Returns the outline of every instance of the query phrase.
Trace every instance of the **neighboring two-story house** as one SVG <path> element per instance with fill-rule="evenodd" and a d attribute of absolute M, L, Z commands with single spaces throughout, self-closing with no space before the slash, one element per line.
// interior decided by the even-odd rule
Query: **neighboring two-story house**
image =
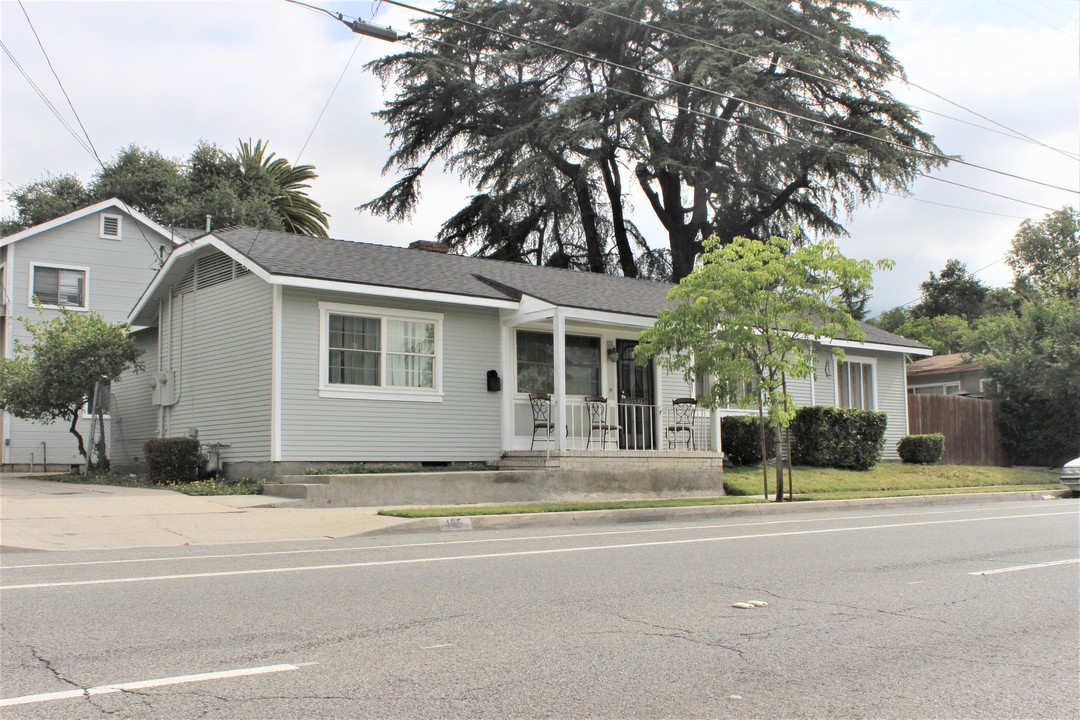
<path fill-rule="evenodd" d="M 0 283 L 2 287 L 0 318 L 0 351 L 4 357 L 13 357 L 17 340 L 28 344 L 31 338 L 19 318 L 36 318 L 35 296 L 46 318 L 54 316 L 61 305 L 74 311 L 98 311 L 108 322 L 125 322 L 132 307 L 180 238 L 119 200 L 107 200 L 0 239 Z M 0 418 L 1 464 L 4 470 L 66 470 L 84 462 L 66 422 L 45 424 L 23 421 L 5 413 Z M 122 417 L 105 416 L 110 437 L 123 432 Z M 78 426 L 85 439 L 91 426 L 88 417 L 83 417 Z"/>

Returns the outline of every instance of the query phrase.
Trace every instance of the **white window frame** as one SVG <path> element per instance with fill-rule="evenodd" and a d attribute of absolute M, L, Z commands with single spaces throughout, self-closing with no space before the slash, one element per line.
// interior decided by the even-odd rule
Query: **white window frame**
<path fill-rule="evenodd" d="M 443 314 L 399 309 L 326 302 L 319 302 L 320 323 L 319 342 L 319 380 L 318 393 L 321 398 L 359 399 L 416 402 L 443 402 Z M 435 332 L 434 346 L 433 388 L 409 388 L 393 386 L 371 386 L 332 384 L 329 380 L 329 327 L 331 314 L 380 319 L 380 382 L 385 380 L 385 349 L 386 325 L 388 320 L 420 321 L 433 323 Z"/>
<path fill-rule="evenodd" d="M 842 364 L 851 364 L 853 363 L 864 364 L 871 366 L 872 372 L 872 408 L 864 408 L 862 410 L 877 411 L 879 406 L 878 368 L 876 358 L 845 354 L 845 358 Z M 834 359 L 835 364 L 834 373 L 835 406 L 839 408 L 844 408 L 841 403 L 840 384 L 839 373 L 841 362 Z M 846 409 L 859 409 L 857 408 L 845 408 Z"/>
<path fill-rule="evenodd" d="M 949 381 L 947 382 L 931 383 L 927 384 L 911 385 L 908 386 L 908 392 L 915 394 L 915 390 L 930 388 L 942 388 L 942 395 L 958 394 L 962 389 L 961 383 L 957 381 Z M 957 388 L 957 393 L 949 393 L 948 389 L 953 387 Z"/>
<path fill-rule="evenodd" d="M 121 240 L 123 235 L 123 216 L 118 214 L 105 213 L 101 213 L 99 221 L 99 237 L 102 239 L 117 240 Z M 116 220 L 117 224 L 117 233 L 114 235 L 110 235 L 105 232 L 106 220 Z"/>
<path fill-rule="evenodd" d="M 62 265 L 47 263 L 31 263 L 29 267 L 28 292 L 27 303 L 29 307 L 34 307 L 35 288 L 34 284 L 36 271 L 39 268 L 59 271 L 64 270 L 83 273 L 83 302 L 81 306 L 49 304 L 42 302 L 42 308 L 57 309 L 61 307 L 76 311 L 87 311 L 90 306 L 89 298 L 90 290 L 90 271 L 89 267 Z"/>

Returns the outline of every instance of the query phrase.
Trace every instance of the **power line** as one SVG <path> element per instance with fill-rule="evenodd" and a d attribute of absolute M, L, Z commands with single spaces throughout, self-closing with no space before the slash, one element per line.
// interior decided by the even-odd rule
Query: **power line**
<path fill-rule="evenodd" d="M 18 0 L 19 6 L 44 56 L 49 68 L 57 82 L 85 137 L 88 144 L 99 164 L 103 164 L 72 102 L 57 73 L 45 48 L 23 4 L 22 0 Z"/>
<path fill-rule="evenodd" d="M 358 51 L 364 38 L 358 38 L 350 56 L 345 64 L 340 75 L 331 91 L 314 124 L 295 159 L 294 164 L 299 164 L 300 159 L 319 125 L 329 105 Z M 295 0 L 288 0 L 291 2 Z"/>
<path fill-rule="evenodd" d="M 399 7 L 489 32 L 521 42 L 533 45 L 591 62 L 599 63 L 610 68 L 635 73 L 656 81 L 705 93 L 769 111 L 794 119 L 802 120 L 847 134 L 867 138 L 933 159 L 943 160 L 1023 181 L 1079 195 L 1079 191 L 969 162 L 939 153 L 923 150 L 865 133 L 849 129 L 824 121 L 776 108 L 730 94 L 667 78 L 654 73 L 560 47 L 542 41 L 529 39 L 504 31 L 435 11 L 425 9 L 397 0 L 382 0 L 387 3 Z"/>
<path fill-rule="evenodd" d="M 821 149 L 835 151 L 834 149 L 803 138 L 789 136 L 777 131 L 743 124 L 735 120 L 720 117 L 690 108 L 682 108 L 669 102 L 665 102 L 620 88 L 609 87 L 608 90 L 625 96 L 650 102 L 658 106 L 682 111 L 711 120 L 743 128 L 748 131 L 767 135 Z M 1054 209 L 1024 200 L 953 181 L 944 181 L 919 171 L 916 176 L 948 183 L 971 191 L 994 196 L 1041 209 L 1053 211 Z M 443 46 L 472 53 L 490 59 L 504 60 L 505 59 L 490 53 L 479 52 L 448 42 L 426 38 L 409 37 L 408 40 Z M 553 72 L 551 76 L 569 80 L 574 79 L 562 72 Z M 448 58 L 465 68 L 465 61 Z M 985 212 L 966 208 L 956 208 L 976 212 Z M 521 65 L 524 61 L 509 61 Z"/>
<path fill-rule="evenodd" d="M 69 124 L 33 80 L 4 43 L 0 40 L 0 46 L 6 55 L 16 68 L 23 76 L 31 87 L 37 94 L 47 107 L 73 138 L 93 159 L 98 160 L 91 148 L 86 142 Z"/>
<path fill-rule="evenodd" d="M 1046 148 L 1073 158 L 1072 154 L 1047 144 L 1009 127 L 943 96 L 925 87 L 911 81 L 905 77 L 890 72 L 889 76 L 935 97 L 949 104 L 1006 130 L 1018 136 L 1031 141 Z M 774 15 L 749 0 L 739 0 L 744 4 L 816 40 L 826 47 L 833 48 L 832 44 L 808 31 L 784 19 Z"/>
<path fill-rule="evenodd" d="M 591 6 L 575 0 L 561 0 L 566 3 L 586 10 L 621 20 L 632 25 L 644 27 L 708 47 L 749 59 L 760 68 L 762 61 L 755 55 L 724 46 L 718 43 L 661 27 L 652 23 L 631 18 L 600 7 Z M 913 109 L 1017 140 L 1043 147 L 1048 147 L 1041 143 L 1027 138 L 1021 135 L 992 128 L 916 105 L 908 104 Z M 787 72 L 825 83 L 834 87 L 843 86 L 839 81 L 780 62 L 777 66 Z M 1076 154 L 1055 148 L 1049 148 L 1075 159 L 1080 159 Z"/>

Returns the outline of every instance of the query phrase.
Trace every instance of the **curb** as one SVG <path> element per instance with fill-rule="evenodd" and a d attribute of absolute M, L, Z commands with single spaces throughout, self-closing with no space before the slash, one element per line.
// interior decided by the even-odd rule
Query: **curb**
<path fill-rule="evenodd" d="M 758 503 L 670 508 L 636 508 L 630 509 L 463 516 L 408 519 L 392 526 L 358 534 L 366 536 L 443 532 L 616 525 L 634 523 L 711 519 L 734 516 L 768 516 L 859 507 L 898 506 L 927 506 L 957 504 L 974 501 L 998 502 L 1070 498 L 1071 490 L 1055 490 L 890 497 L 838 500 L 805 501 L 786 503 Z"/>

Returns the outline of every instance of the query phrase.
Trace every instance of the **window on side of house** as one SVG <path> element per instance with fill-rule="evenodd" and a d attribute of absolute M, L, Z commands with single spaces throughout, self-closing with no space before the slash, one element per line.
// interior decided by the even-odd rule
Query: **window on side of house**
<path fill-rule="evenodd" d="M 554 367 L 553 334 L 519 330 L 516 334 L 517 364 L 517 389 L 519 393 L 554 392 Z M 599 337 L 566 335 L 565 366 L 566 395 L 601 395 L 601 342 Z"/>
<path fill-rule="evenodd" d="M 322 307 L 323 321 L 323 372 L 321 388 L 325 390 L 397 391 L 430 395 L 439 391 L 440 339 L 442 315 L 326 304 Z"/>
<path fill-rule="evenodd" d="M 848 361 L 838 364 L 837 375 L 839 407 L 864 410 L 876 410 L 876 392 L 875 369 L 875 363 L 848 358 Z"/>
<path fill-rule="evenodd" d="M 87 309 L 86 298 L 87 270 L 79 268 L 36 266 L 31 267 L 31 305 L 35 297 L 43 306 L 52 307 L 64 306 L 74 309 Z"/>
<path fill-rule="evenodd" d="M 961 393 L 961 385 L 958 383 L 943 383 L 941 384 L 936 384 L 913 386 L 909 386 L 909 392 L 915 394 L 926 394 L 949 395 Z"/>

